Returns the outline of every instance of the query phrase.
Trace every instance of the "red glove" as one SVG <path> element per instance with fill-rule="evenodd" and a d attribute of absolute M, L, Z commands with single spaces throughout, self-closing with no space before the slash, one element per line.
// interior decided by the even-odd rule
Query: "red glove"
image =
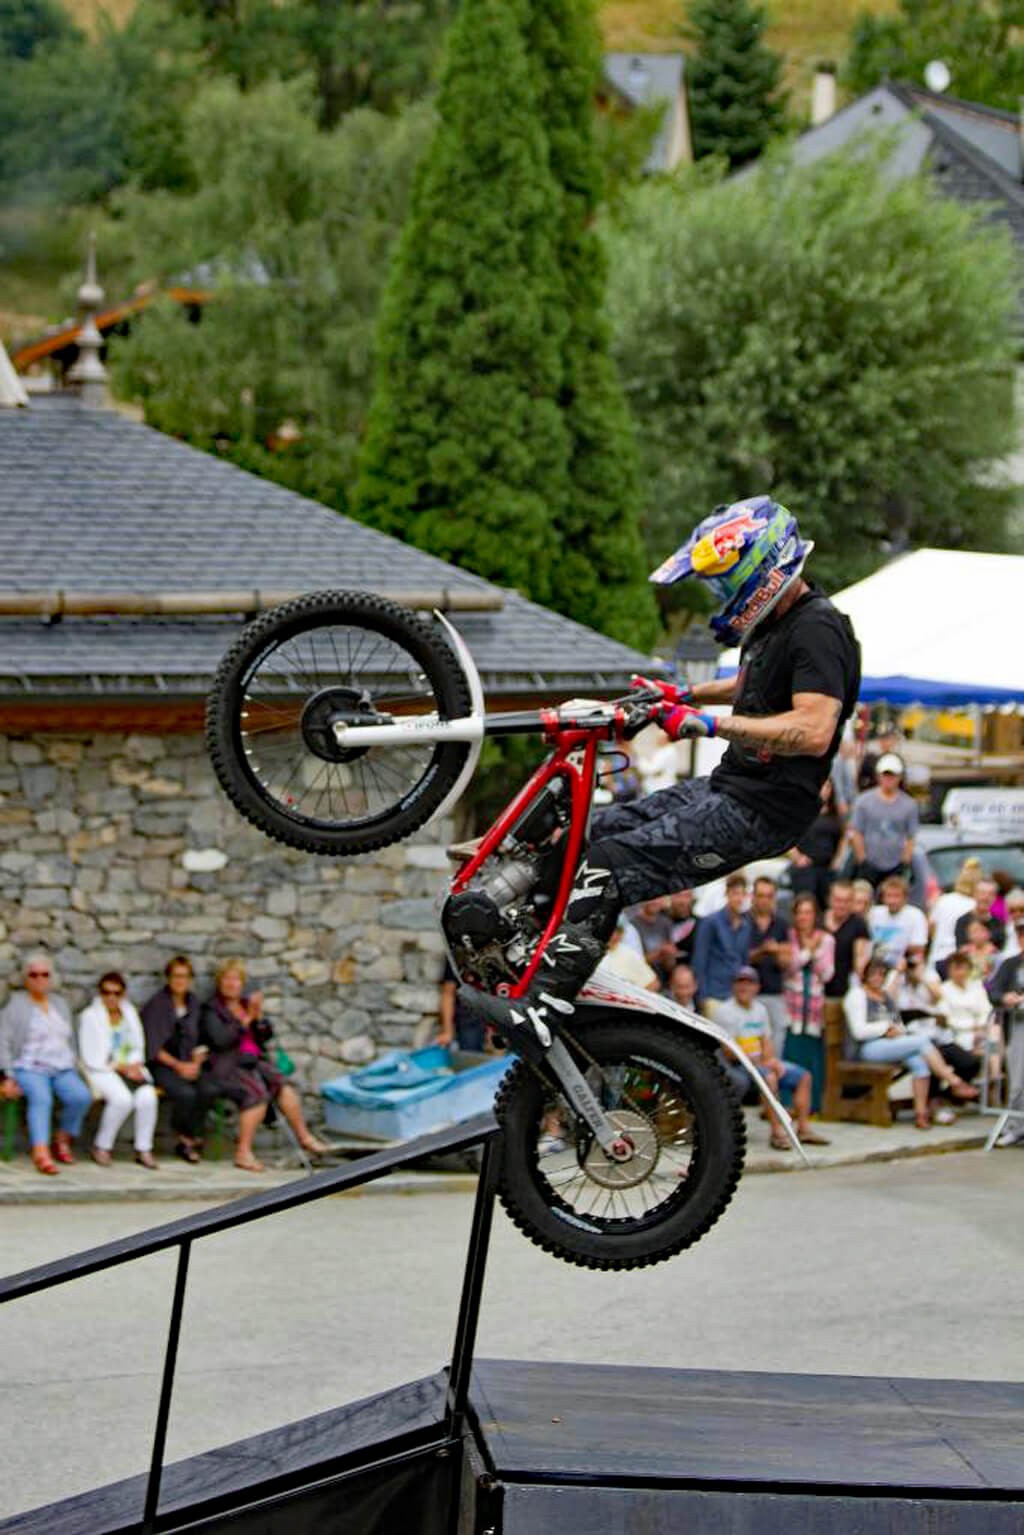
<path fill-rule="evenodd" d="M 682 738 L 714 737 L 716 733 L 716 717 L 712 714 L 700 711 L 684 703 L 665 707 L 656 717 L 656 721 L 660 727 L 671 740 L 678 740 Z"/>
<path fill-rule="evenodd" d="M 649 679 L 634 674 L 631 678 L 631 684 L 634 688 L 651 691 L 658 691 L 666 704 L 684 704 L 691 705 L 695 703 L 695 699 L 691 686 L 687 683 L 678 685 L 654 679 Z"/>

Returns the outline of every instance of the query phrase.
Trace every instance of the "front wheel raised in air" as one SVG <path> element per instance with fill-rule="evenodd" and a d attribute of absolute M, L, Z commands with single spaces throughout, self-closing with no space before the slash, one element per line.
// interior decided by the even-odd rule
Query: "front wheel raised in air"
<path fill-rule="evenodd" d="M 612 1162 L 561 1094 L 521 1060 L 505 1075 L 495 1107 L 504 1131 L 500 1198 L 514 1222 L 539 1246 L 568 1262 L 596 1269 L 629 1269 L 664 1261 L 697 1241 L 717 1220 L 730 1201 L 742 1171 L 745 1146 L 744 1119 L 734 1091 L 712 1053 L 668 1027 L 632 1015 L 610 1014 L 596 1021 L 574 1021 L 573 1038 L 564 1038 L 611 1121 L 634 1147 L 629 1161 Z"/>
<path fill-rule="evenodd" d="M 429 820 L 456 782 L 470 751 L 465 743 L 414 740 L 410 745 L 339 746 L 332 727 L 337 722 L 370 727 L 429 715 L 446 721 L 468 715 L 471 706 L 467 679 L 440 626 L 384 598 L 369 593 L 330 591 L 307 595 L 267 612 L 248 626 L 222 659 L 207 703 L 206 746 L 221 785 L 238 810 L 267 835 L 296 848 L 320 854 L 363 854 L 401 840 Z"/>

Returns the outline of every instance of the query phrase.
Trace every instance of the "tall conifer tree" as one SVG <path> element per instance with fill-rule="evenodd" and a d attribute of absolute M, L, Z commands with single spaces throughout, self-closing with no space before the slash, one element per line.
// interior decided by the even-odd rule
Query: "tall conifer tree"
<path fill-rule="evenodd" d="M 779 93 L 783 59 L 764 44 L 765 12 L 754 0 L 693 0 L 689 13 L 689 34 L 697 46 L 688 66 L 689 103 L 694 156 L 698 159 L 711 154 L 725 155 L 731 169 L 755 159 L 784 124 L 784 108 Z"/>
<path fill-rule="evenodd" d="M 561 197 L 549 169 L 547 140 L 537 111 L 536 82 L 524 45 L 525 0 L 464 0 L 451 30 L 438 103 L 439 125 L 420 171 L 384 300 L 378 334 L 377 378 L 353 508 L 359 517 L 445 558 L 546 602 L 555 598 L 558 535 L 568 494 L 569 435 L 559 402 L 566 323 L 555 244 Z"/>
<path fill-rule="evenodd" d="M 567 330 L 563 346 L 562 410 L 570 437 L 569 494 L 558 523 L 562 553 L 559 605 L 569 615 L 641 647 L 651 642 L 658 624 L 641 534 L 640 471 L 631 418 L 611 356 L 609 329 L 605 319 L 606 256 L 595 221 L 603 190 L 603 172 L 594 132 L 594 97 L 600 69 L 600 44 L 591 0 L 532 0 L 528 18 L 527 45 L 538 83 L 538 104 L 548 139 L 551 170 L 560 192 L 560 208 L 555 233 L 558 263 L 563 283 Z"/>

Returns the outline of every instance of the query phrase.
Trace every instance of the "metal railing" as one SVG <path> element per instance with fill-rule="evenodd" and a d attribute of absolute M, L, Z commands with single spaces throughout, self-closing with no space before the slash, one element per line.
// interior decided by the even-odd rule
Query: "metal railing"
<path fill-rule="evenodd" d="M 326 1170 L 278 1188 L 260 1193 L 126 1237 L 0 1279 L 0 1305 L 176 1247 L 178 1258 L 141 1528 L 143 1535 L 156 1531 L 167 1432 L 191 1249 L 195 1241 L 358 1187 L 432 1157 L 483 1148 L 449 1373 L 443 1428 L 444 1438 L 454 1440 L 461 1436 L 466 1408 L 500 1160 L 500 1129 L 492 1113 L 487 1113 L 464 1123 L 364 1157 L 354 1165 Z"/>

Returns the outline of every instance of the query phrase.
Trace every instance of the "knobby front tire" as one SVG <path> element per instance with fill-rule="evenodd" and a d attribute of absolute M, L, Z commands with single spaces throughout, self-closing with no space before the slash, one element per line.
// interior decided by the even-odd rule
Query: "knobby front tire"
<path fill-rule="evenodd" d="M 339 718 L 360 726 L 436 713 L 442 720 L 464 717 L 472 709 L 467 679 L 440 626 L 382 597 L 362 592 L 325 591 L 298 598 L 265 613 L 246 628 L 221 661 L 206 706 L 206 743 L 217 777 L 236 809 L 268 836 L 294 848 L 325 855 L 368 853 L 402 840 L 429 820 L 457 781 L 471 748 L 462 741 L 340 749 L 330 727 Z"/>
<path fill-rule="evenodd" d="M 633 1163 L 611 1163 L 560 1095 L 521 1060 L 504 1076 L 495 1110 L 505 1133 L 499 1196 L 514 1223 L 538 1246 L 569 1263 L 604 1270 L 637 1268 L 664 1261 L 697 1242 L 717 1222 L 733 1196 L 744 1164 L 745 1126 L 737 1096 L 714 1054 L 670 1027 L 629 1014 L 609 1014 L 595 1021 L 576 1021 L 566 1042 L 608 1114 L 635 1142 Z"/>

